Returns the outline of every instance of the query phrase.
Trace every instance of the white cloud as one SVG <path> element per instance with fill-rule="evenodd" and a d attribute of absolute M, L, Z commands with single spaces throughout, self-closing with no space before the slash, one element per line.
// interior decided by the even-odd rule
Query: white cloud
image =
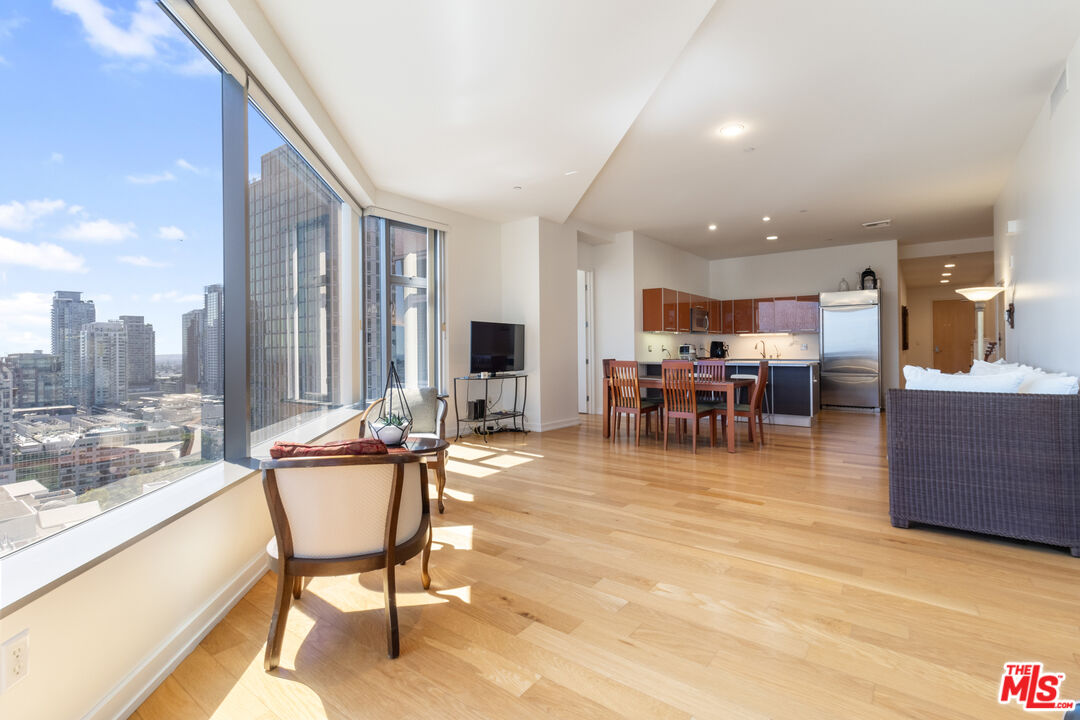
<path fill-rule="evenodd" d="M 55 164 L 62 164 L 64 160 L 63 154 L 59 152 L 52 152 L 50 156 L 49 162 Z"/>
<path fill-rule="evenodd" d="M 84 264 L 84 258 L 74 255 L 58 245 L 47 243 L 32 244 L 19 242 L 0 235 L 0 265 L 32 267 L 37 269 L 54 271 L 86 273 L 87 269 Z"/>
<path fill-rule="evenodd" d="M 179 158 L 176 162 L 177 167 L 196 174 L 203 174 L 205 170 L 197 167 L 192 164 L 183 158 Z"/>
<path fill-rule="evenodd" d="M 66 206 L 65 202 L 61 200 L 42 199 L 24 203 L 16 201 L 0 206 L 0 229 L 16 231 L 23 231 L 30 230 L 35 222 L 40 218 L 60 210 Z"/>
<path fill-rule="evenodd" d="M 183 294 L 175 290 L 159 293 L 155 293 L 150 297 L 151 302 L 158 302 L 169 301 L 179 303 L 190 303 L 203 302 L 204 298 L 203 294 Z"/>
<path fill-rule="evenodd" d="M 106 7 L 98 0 L 53 0 L 53 6 L 63 12 L 77 16 L 81 22 L 91 45 L 104 54 L 112 56 L 149 59 L 157 56 L 158 44 L 175 31 L 165 14 L 148 0 L 140 0 L 130 18 L 126 29 L 113 21 L 114 11 Z"/>
<path fill-rule="evenodd" d="M 162 182 L 173 181 L 177 178 L 169 171 L 157 174 L 131 175 L 126 176 L 127 181 L 136 184 L 156 184 Z"/>
<path fill-rule="evenodd" d="M 64 240 L 103 244 L 117 243 L 136 237 L 135 226 L 133 222 L 117 223 L 104 219 L 99 220 L 87 221 L 65 227 L 58 233 L 57 237 Z"/>
<path fill-rule="evenodd" d="M 14 30 L 18 28 L 26 22 L 26 18 L 19 16 L 13 16 L 0 21 L 0 38 L 8 38 L 12 36 Z"/>
<path fill-rule="evenodd" d="M 29 352 L 36 350 L 50 351 L 51 297 L 49 293 L 23 292 L 10 296 L 0 297 L 0 334 L 4 339 L 4 353 Z"/>
<path fill-rule="evenodd" d="M 99 294 L 92 294 L 88 295 L 86 299 L 93 301 L 96 303 L 105 303 L 112 302 L 113 298 L 110 294 L 106 293 L 101 293 Z"/>
<path fill-rule="evenodd" d="M 152 268 L 162 268 L 170 266 L 168 262 L 155 261 L 145 256 L 120 256 L 116 258 L 119 262 L 139 267 Z"/>
<path fill-rule="evenodd" d="M 158 237 L 164 240 L 181 241 L 187 238 L 184 231 L 178 227 L 172 225 L 159 227 L 158 233 Z"/>
<path fill-rule="evenodd" d="M 77 205 L 73 205 L 68 208 L 68 213 L 74 215 L 79 214 L 83 214 L 85 210 L 84 206 Z"/>

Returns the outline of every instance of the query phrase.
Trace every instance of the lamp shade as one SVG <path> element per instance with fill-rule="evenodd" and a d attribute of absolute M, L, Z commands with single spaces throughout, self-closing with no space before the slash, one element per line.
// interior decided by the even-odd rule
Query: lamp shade
<path fill-rule="evenodd" d="M 985 286 L 981 287 L 958 288 L 956 292 L 962 295 L 970 301 L 977 302 L 984 302 L 990 300 L 998 294 L 1003 292 L 1004 288 L 995 286 Z"/>

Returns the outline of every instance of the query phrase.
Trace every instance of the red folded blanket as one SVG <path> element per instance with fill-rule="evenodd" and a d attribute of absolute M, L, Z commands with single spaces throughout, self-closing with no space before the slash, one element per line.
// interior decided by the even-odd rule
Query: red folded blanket
<path fill-rule="evenodd" d="M 320 444 L 308 444 L 277 441 L 270 450 L 270 455 L 272 459 L 307 457 L 335 456 L 348 455 L 378 455 L 387 454 L 387 447 L 382 441 L 376 438 L 347 439 Z"/>

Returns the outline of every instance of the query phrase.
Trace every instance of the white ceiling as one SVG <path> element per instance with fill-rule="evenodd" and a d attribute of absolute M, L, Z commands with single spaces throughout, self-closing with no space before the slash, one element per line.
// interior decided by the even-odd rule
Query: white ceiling
<path fill-rule="evenodd" d="M 283 0 L 256 1 L 378 188 L 499 222 L 535 214 L 562 222 L 567 216 L 609 231 L 635 229 L 707 257 L 728 257 L 889 238 L 908 243 L 991 235 L 992 207 L 1017 152 L 1080 34 L 1080 3 L 1076 0 L 741 0 L 658 2 L 646 0 L 474 0 L 409 2 L 327 0 L 315 6 Z M 730 120 L 745 124 L 748 131 L 735 140 L 718 138 L 714 130 Z M 890 229 L 864 230 L 859 223 L 892 217 Z"/>
<path fill-rule="evenodd" d="M 935 287 L 942 285 L 941 280 L 949 279 L 948 286 L 956 288 L 993 284 L 994 272 L 994 254 L 991 250 L 983 252 L 900 259 L 900 266 L 905 285 L 909 290 L 918 288 Z M 954 264 L 954 268 L 946 268 L 944 264 Z M 952 273 L 947 279 L 941 273 Z"/>

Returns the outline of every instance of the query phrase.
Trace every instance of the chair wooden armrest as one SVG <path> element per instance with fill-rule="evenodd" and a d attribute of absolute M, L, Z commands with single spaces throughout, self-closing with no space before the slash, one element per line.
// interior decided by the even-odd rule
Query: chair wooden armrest
<path fill-rule="evenodd" d="M 360 417 L 360 421 L 358 437 L 364 437 L 369 415 L 374 411 L 376 415 L 384 400 L 383 398 L 377 398 L 369 403 L 369 404 Z"/>

